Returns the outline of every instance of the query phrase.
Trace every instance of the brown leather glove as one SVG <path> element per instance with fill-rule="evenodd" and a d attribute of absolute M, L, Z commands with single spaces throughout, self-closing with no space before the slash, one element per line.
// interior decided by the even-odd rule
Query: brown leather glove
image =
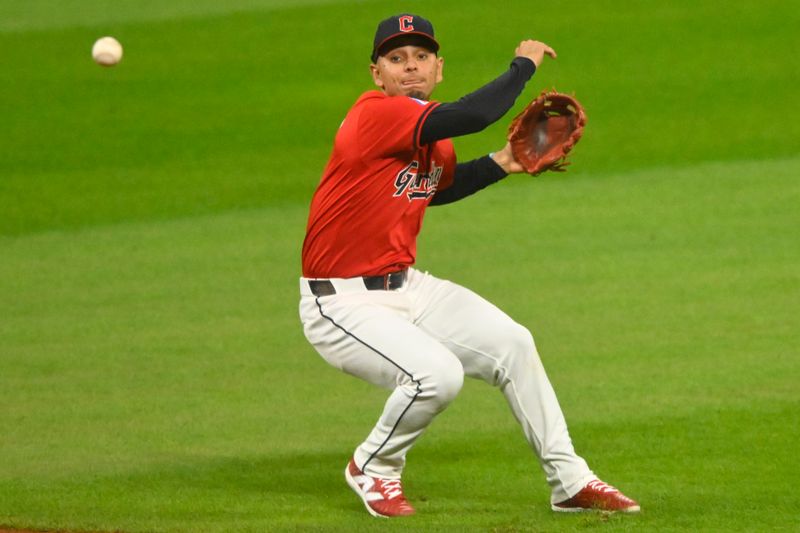
<path fill-rule="evenodd" d="M 547 170 L 564 171 L 567 165 L 566 156 L 582 136 L 587 119 L 584 109 L 574 97 L 551 90 L 544 92 L 515 117 L 509 127 L 508 140 L 515 158 L 531 175 L 537 175 Z"/>

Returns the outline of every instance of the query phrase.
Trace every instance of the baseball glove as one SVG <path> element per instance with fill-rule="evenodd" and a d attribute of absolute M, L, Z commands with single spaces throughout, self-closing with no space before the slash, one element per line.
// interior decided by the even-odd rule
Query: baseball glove
<path fill-rule="evenodd" d="M 584 109 L 578 101 L 571 96 L 551 90 L 544 92 L 515 117 L 509 127 L 508 137 L 514 157 L 525 169 L 530 174 L 535 176 L 549 170 L 562 172 L 569 163 L 565 158 L 582 136 L 587 119 Z"/>

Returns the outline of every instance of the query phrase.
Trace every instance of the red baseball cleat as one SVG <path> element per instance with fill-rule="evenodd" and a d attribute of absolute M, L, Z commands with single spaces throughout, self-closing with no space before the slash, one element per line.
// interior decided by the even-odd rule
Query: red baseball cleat
<path fill-rule="evenodd" d="M 391 517 L 412 515 L 415 511 L 404 496 L 400 480 L 391 480 L 372 477 L 363 473 L 351 458 L 345 471 L 345 477 L 348 484 L 361 498 L 370 514 L 377 517 Z"/>
<path fill-rule="evenodd" d="M 589 482 L 589 483 L 574 496 L 560 503 L 552 504 L 551 510 L 561 512 L 571 512 L 594 511 L 635 513 L 641 511 L 638 503 L 624 495 L 617 489 L 597 479 Z"/>

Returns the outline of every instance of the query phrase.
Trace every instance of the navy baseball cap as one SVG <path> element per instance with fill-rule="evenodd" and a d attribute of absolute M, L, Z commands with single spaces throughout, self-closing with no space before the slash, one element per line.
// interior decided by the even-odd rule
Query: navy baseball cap
<path fill-rule="evenodd" d="M 434 53 L 439 51 L 439 43 L 435 40 L 433 26 L 430 21 L 420 16 L 407 13 L 403 13 L 388 18 L 380 22 L 375 34 L 371 59 L 373 63 L 377 61 L 380 49 L 389 41 L 395 38 L 403 36 L 412 35 L 420 36 Z"/>

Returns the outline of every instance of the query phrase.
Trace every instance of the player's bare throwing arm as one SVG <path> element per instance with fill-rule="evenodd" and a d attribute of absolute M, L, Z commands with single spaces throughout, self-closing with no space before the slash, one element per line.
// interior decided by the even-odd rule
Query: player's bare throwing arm
<path fill-rule="evenodd" d="M 546 55 L 555 58 L 557 53 L 544 43 L 528 39 L 520 43 L 508 70 L 486 85 L 450 104 L 429 101 L 435 86 L 442 81 L 443 63 L 431 23 L 417 15 L 403 14 L 381 21 L 375 35 L 370 68 L 377 89 L 363 93 L 350 109 L 336 134 L 333 151 L 312 201 L 302 255 L 300 313 L 306 337 L 327 362 L 342 371 L 392 391 L 373 430 L 355 450 L 345 470 L 345 479 L 373 516 L 392 517 L 414 513 L 402 490 L 401 476 L 409 449 L 431 422 L 458 394 L 465 375 L 495 385 L 504 395 L 542 467 L 551 488 L 551 506 L 554 511 L 602 510 L 636 512 L 639 504 L 598 479 L 574 449 L 561 410 L 529 331 L 483 298 L 461 286 L 414 269 L 417 238 L 426 208 L 459 200 L 522 169 L 507 145 L 493 154 L 458 164 L 450 138 L 480 131 L 506 114 Z"/>

